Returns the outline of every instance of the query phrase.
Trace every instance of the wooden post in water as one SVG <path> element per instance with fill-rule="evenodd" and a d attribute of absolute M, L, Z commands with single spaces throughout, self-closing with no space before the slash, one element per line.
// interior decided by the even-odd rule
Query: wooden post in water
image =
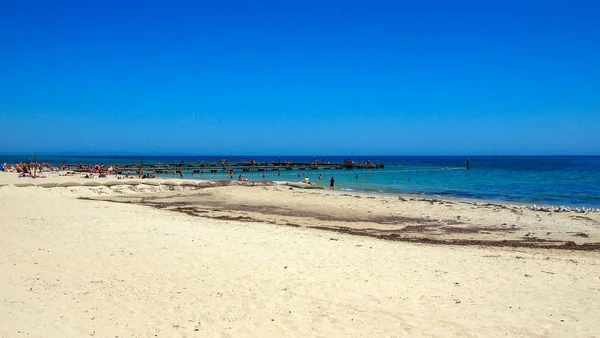
<path fill-rule="evenodd" d="M 35 178 L 36 177 L 37 169 L 37 159 L 38 153 L 36 152 L 34 156 L 34 173 L 33 177 Z"/>
<path fill-rule="evenodd" d="M 466 163 L 466 169 L 469 170 L 470 170 L 470 160 L 471 159 L 467 158 Z"/>

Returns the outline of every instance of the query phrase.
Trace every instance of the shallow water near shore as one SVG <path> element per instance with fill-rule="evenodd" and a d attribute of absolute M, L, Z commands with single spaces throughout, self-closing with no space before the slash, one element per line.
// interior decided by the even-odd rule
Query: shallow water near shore
<path fill-rule="evenodd" d="M 323 170 L 266 171 L 264 179 L 261 172 L 236 172 L 236 178 L 239 174 L 250 180 L 297 181 L 307 176 L 313 182 L 328 186 L 330 177 L 334 176 L 336 189 L 388 194 L 405 194 L 430 198 L 463 199 L 527 204 L 534 203 L 546 205 L 595 208 L 600 207 L 600 156 L 470 156 L 470 170 L 466 169 L 467 156 L 433 156 L 429 157 L 409 156 L 329 156 L 325 157 L 299 156 L 281 156 L 281 161 L 311 162 L 315 160 L 341 163 L 347 158 L 364 163 L 369 160 L 375 163 L 385 162 L 385 169 Z M 215 163 L 226 157 L 230 163 L 253 159 L 260 163 L 279 161 L 278 156 L 143 156 L 143 163 L 161 162 L 166 164 L 177 163 L 182 159 L 186 163 Z M 140 163 L 142 156 L 59 156 L 39 155 L 38 161 L 50 162 L 55 165 L 63 163 L 74 164 L 81 162 L 85 164 Z M 230 178 L 226 173 L 200 173 L 192 175 L 192 171 L 186 171 L 185 178 L 217 180 Z M 27 160 L 27 156 L 0 156 L 0 163 L 13 163 Z M 170 174 L 160 174 L 163 178 L 180 177 Z M 317 179 L 320 173 L 323 180 Z"/>

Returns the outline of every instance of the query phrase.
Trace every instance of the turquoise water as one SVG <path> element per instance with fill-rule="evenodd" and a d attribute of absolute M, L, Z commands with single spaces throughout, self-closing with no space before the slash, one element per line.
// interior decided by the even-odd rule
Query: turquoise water
<path fill-rule="evenodd" d="M 365 170 L 305 170 L 281 171 L 281 176 L 269 171 L 265 173 L 267 180 L 296 181 L 303 179 L 305 174 L 313 181 L 328 186 L 330 177 L 335 176 L 336 188 L 351 191 L 366 191 L 375 193 L 412 194 L 425 197 L 448 198 L 461 198 L 520 203 L 533 203 L 545 205 L 600 208 L 600 156 L 568 156 L 514 157 L 506 156 L 470 157 L 471 169 L 466 171 L 466 157 L 429 157 L 355 156 L 351 158 L 356 162 L 364 162 L 368 159 L 376 163 L 385 162 L 385 169 L 374 169 L 369 173 Z M 104 163 L 139 163 L 141 158 L 137 156 L 70 156 L 66 157 L 41 155 L 37 161 L 48 161 L 54 164 L 66 163 L 74 164 L 80 161 L 87 164 Z M 182 157 L 178 156 L 143 156 L 144 163 L 162 162 L 167 163 L 177 163 Z M 217 162 L 226 156 L 183 156 L 184 163 L 196 163 L 201 160 L 207 163 Z M 258 162 L 278 161 L 277 156 L 258 156 L 250 157 L 228 156 L 228 161 L 233 162 L 254 159 Z M 314 158 L 321 161 L 322 157 L 290 156 L 281 156 L 281 161 L 311 162 Z M 200 179 L 230 179 L 226 173 L 202 173 L 194 176 Z M 26 156 L 0 156 L 0 163 L 12 163 L 26 160 Z M 262 173 L 252 172 L 247 173 L 237 172 L 250 180 L 263 180 Z M 325 160 L 334 163 L 342 163 L 346 156 L 327 156 Z M 185 172 L 185 178 L 192 178 L 192 172 Z M 160 174 L 164 177 L 179 177 L 169 174 Z M 318 180 L 318 174 L 323 174 L 323 181 Z"/>

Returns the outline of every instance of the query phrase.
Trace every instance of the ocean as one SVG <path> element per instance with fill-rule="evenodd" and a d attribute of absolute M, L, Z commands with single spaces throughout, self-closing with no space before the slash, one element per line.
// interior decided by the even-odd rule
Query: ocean
<path fill-rule="evenodd" d="M 330 177 L 334 176 L 336 189 L 427 198 L 462 199 L 519 204 L 596 208 L 600 208 L 600 156 L 470 156 L 470 170 L 466 169 L 466 156 L 295 156 L 281 156 L 281 161 L 311 162 L 316 159 L 340 164 L 347 158 L 364 163 L 369 160 L 375 163 L 385 162 L 385 169 L 330 170 L 281 170 L 280 175 L 275 171 L 266 171 L 264 179 L 276 181 L 298 181 L 307 175 L 311 181 L 328 186 Z M 279 161 L 279 156 L 70 156 L 39 155 L 38 161 L 50 162 L 56 165 L 63 163 L 72 164 L 120 163 L 152 163 L 156 162 L 175 163 L 183 159 L 185 163 L 214 163 L 226 158 L 230 163 L 253 159 L 259 162 Z M 226 173 L 202 173 L 193 175 L 189 172 L 184 172 L 185 178 L 209 179 L 213 180 L 230 179 Z M 13 163 L 27 160 L 27 156 L 0 155 L 0 163 Z M 263 180 L 261 172 L 235 172 L 250 180 Z M 170 174 L 159 174 L 163 177 L 180 177 Z M 319 174 L 323 174 L 323 180 L 318 179 Z"/>

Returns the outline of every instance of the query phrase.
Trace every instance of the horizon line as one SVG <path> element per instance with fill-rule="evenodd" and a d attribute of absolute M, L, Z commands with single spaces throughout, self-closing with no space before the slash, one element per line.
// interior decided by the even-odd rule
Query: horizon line
<path fill-rule="evenodd" d="M 245 156 L 268 157 L 316 157 L 366 157 L 370 156 L 375 157 L 466 157 L 589 157 L 600 156 L 600 154 L 474 154 L 470 155 L 466 154 L 423 154 L 419 155 L 411 154 L 351 154 L 308 155 L 304 154 L 219 154 L 173 153 L 147 153 L 143 154 L 137 153 L 123 153 L 119 154 L 113 153 L 67 153 L 37 152 L 37 156 L 54 156 L 71 157 L 82 156 L 97 157 L 101 156 L 132 157 L 157 157 L 161 156 L 170 157 L 178 157 L 182 156 L 189 157 L 193 156 L 204 157 L 211 157 L 215 156 L 222 157 L 240 157 Z M 36 152 L 16 152 L 14 153 L 0 153 L 0 156 L 35 156 Z"/>

